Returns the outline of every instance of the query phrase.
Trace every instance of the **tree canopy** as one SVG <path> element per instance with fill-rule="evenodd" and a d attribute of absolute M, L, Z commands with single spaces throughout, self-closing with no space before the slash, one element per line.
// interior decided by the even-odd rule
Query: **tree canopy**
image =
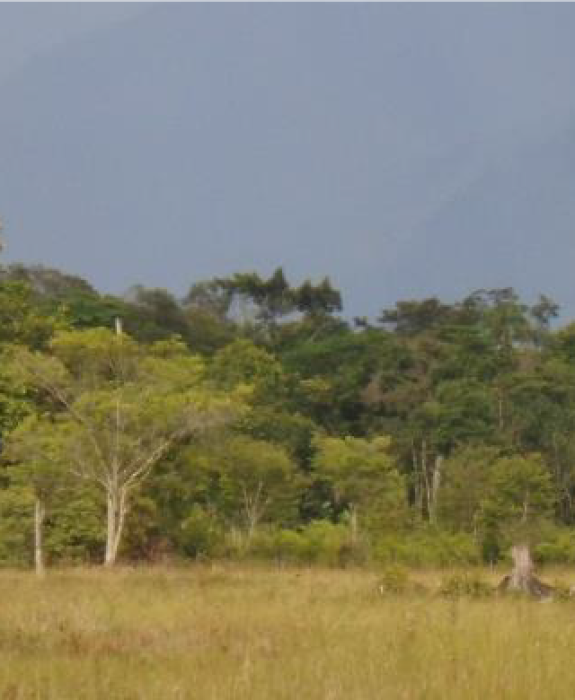
<path fill-rule="evenodd" d="M 277 556 L 301 555 L 310 558 L 315 547 L 367 547 L 373 556 L 402 557 L 425 536 L 440 542 L 456 536 L 480 556 L 492 559 L 521 528 L 539 533 L 533 540 L 570 538 L 575 517 L 575 323 L 558 324 L 558 304 L 543 295 L 530 307 L 510 288 L 477 291 L 452 304 L 435 298 L 399 301 L 373 321 L 363 318 L 351 323 L 342 314 L 342 296 L 328 278 L 292 284 L 281 267 L 267 277 L 251 271 L 194 282 L 183 299 L 163 290 L 136 286 L 123 297 L 101 294 L 82 278 L 46 268 L 11 265 L 0 270 L 0 560 L 19 562 L 30 558 L 34 502 L 41 501 L 46 560 L 84 557 L 114 561 L 118 557 L 243 555 L 260 551 Z M 566 557 L 575 547 L 544 541 L 540 551 Z M 114 332 L 118 317 L 125 332 Z"/>

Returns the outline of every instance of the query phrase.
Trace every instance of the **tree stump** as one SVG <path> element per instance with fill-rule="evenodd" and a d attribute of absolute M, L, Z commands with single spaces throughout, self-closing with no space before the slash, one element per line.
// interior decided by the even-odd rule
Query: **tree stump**
<path fill-rule="evenodd" d="M 537 579 L 534 574 L 534 566 L 531 557 L 529 546 L 525 544 L 513 545 L 511 552 L 513 561 L 513 569 L 510 575 L 505 576 L 496 589 L 500 592 L 517 592 L 527 594 L 539 598 L 543 598 L 551 596 L 554 589 L 550 586 Z"/>

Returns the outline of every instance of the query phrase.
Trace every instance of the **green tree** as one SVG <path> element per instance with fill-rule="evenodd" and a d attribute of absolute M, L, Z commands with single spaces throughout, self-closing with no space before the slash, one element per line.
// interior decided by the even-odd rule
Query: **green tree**
<path fill-rule="evenodd" d="M 232 341 L 237 333 L 236 326 L 229 316 L 232 299 L 230 293 L 221 287 L 217 280 L 209 280 L 193 284 L 182 303 L 188 327 L 188 345 L 193 350 L 208 355 L 212 354 Z"/>
<path fill-rule="evenodd" d="M 481 504 L 480 521 L 487 541 L 496 543 L 508 540 L 513 544 L 529 547 L 540 536 L 543 526 L 552 515 L 555 498 L 551 477 L 540 455 L 533 454 L 525 456 L 502 457 L 494 463 L 490 472 L 488 491 Z"/>
<path fill-rule="evenodd" d="M 62 410 L 67 431 L 66 455 L 77 477 L 99 486 L 105 492 L 107 507 L 107 531 L 105 563 L 112 566 L 116 560 L 131 496 L 156 465 L 173 447 L 231 419 L 238 405 L 233 398 L 208 389 L 202 360 L 188 354 L 178 342 L 160 342 L 146 349 L 127 337 L 100 329 L 87 331 L 71 331 L 58 334 L 50 344 L 51 355 L 43 355 L 20 349 L 14 360 L 27 381 L 38 390 L 47 394 Z"/>
<path fill-rule="evenodd" d="M 225 511 L 231 514 L 233 520 L 242 522 L 246 528 L 248 544 L 260 523 L 266 520 L 286 525 L 293 524 L 297 509 L 297 504 L 302 484 L 302 480 L 293 461 L 284 449 L 276 445 L 238 435 L 225 443 L 215 452 L 219 467 L 221 495 Z"/>
<path fill-rule="evenodd" d="M 44 347 L 57 328 L 64 328 L 66 325 L 62 315 L 48 313 L 36 303 L 31 288 L 23 282 L 0 282 L 0 346 L 4 344 L 19 343 L 34 348 Z"/>
<path fill-rule="evenodd" d="M 278 401 L 285 397 L 285 386 L 286 378 L 281 363 L 269 352 L 247 339 L 237 339 L 216 353 L 209 368 L 210 376 L 215 383 L 224 388 L 229 389 L 243 385 L 252 387 L 254 392 L 254 401 Z"/>
<path fill-rule="evenodd" d="M 316 474 L 327 478 L 332 486 L 335 498 L 345 504 L 349 512 L 352 538 L 352 543 L 357 544 L 360 521 L 376 521 L 380 524 L 396 524 L 402 518 L 405 501 L 405 493 L 403 481 L 396 468 L 390 450 L 391 440 L 386 437 L 377 437 L 370 439 L 348 437 L 342 438 L 318 436 L 315 441 L 316 454 L 313 459 L 313 466 Z"/>
<path fill-rule="evenodd" d="M 45 566 L 44 543 L 44 523 L 46 515 L 46 509 L 50 507 L 55 495 L 62 486 L 67 476 L 65 462 L 66 457 L 63 448 L 64 438 L 61 426 L 47 418 L 29 414 L 10 434 L 6 446 L 5 455 L 13 464 L 10 470 L 11 482 L 26 488 L 31 492 L 34 502 L 34 558 L 37 575 L 43 575 Z"/>
<path fill-rule="evenodd" d="M 470 444 L 462 447 L 446 459 L 443 467 L 442 486 L 438 501 L 438 507 L 439 523 L 455 531 L 465 530 L 470 531 L 476 530 L 478 517 L 481 506 L 491 487 L 491 471 L 499 456 L 499 450 L 488 445 L 478 444 Z"/>

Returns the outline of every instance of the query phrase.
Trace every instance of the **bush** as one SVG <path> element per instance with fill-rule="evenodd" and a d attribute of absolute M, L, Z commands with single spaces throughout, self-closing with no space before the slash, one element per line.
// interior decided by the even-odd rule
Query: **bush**
<path fill-rule="evenodd" d="M 481 557 L 484 563 L 494 564 L 496 562 L 500 559 L 502 554 L 501 549 L 501 536 L 495 529 L 490 528 L 483 531 L 481 542 Z"/>
<path fill-rule="evenodd" d="M 463 533 L 452 534 L 429 528 L 400 534 L 387 534 L 371 541 L 364 539 L 352 545 L 349 528 L 344 524 L 337 524 L 324 520 L 317 520 L 298 530 L 279 529 L 271 526 L 259 528 L 248 545 L 242 537 L 240 543 L 233 541 L 228 548 L 228 555 L 234 558 L 247 556 L 265 560 L 274 560 L 281 563 L 316 564 L 334 567 L 343 567 L 351 565 L 361 565 L 371 562 L 377 565 L 383 565 L 386 572 L 400 566 L 440 567 L 474 565 L 479 564 L 481 559 L 477 544 L 470 535 Z"/>
<path fill-rule="evenodd" d="M 475 566 L 483 561 L 485 542 L 477 542 L 470 533 L 454 533 L 428 527 L 398 533 L 372 534 L 371 541 L 366 538 L 352 545 L 348 526 L 343 523 L 335 524 L 326 520 L 316 520 L 299 529 L 280 529 L 276 526 L 261 526 L 248 544 L 243 533 L 228 533 L 226 555 L 232 558 L 251 557 L 264 560 L 273 560 L 279 563 L 310 564 L 338 567 L 370 563 L 384 567 L 384 572 L 399 570 L 403 567 L 441 568 Z M 225 553 L 221 543 L 223 536 L 221 529 L 214 529 L 213 521 L 198 509 L 188 518 L 183 529 L 187 536 L 187 552 L 215 555 Z M 545 541 L 534 548 L 534 558 L 539 564 L 554 563 L 575 564 L 575 533 L 565 528 L 554 528 L 546 530 Z"/>
<path fill-rule="evenodd" d="M 533 554 L 534 558 L 537 563 L 544 564 L 556 563 L 557 564 L 575 564 L 575 534 L 572 530 L 565 528 L 548 528 L 544 535 L 544 540 L 534 547 Z"/>
<path fill-rule="evenodd" d="M 366 547 L 362 544 L 352 546 L 349 537 L 349 530 L 346 526 L 323 520 L 317 520 L 298 530 L 281 529 L 271 526 L 258 528 L 248 544 L 243 540 L 243 547 L 231 544 L 227 550 L 231 557 L 244 556 L 267 560 L 274 560 L 279 563 L 310 564 L 318 564 L 326 566 L 344 566 L 354 563 L 363 563 L 366 559 Z"/>
<path fill-rule="evenodd" d="M 45 548 L 49 561 L 63 563 L 98 562 L 102 559 L 105 546 L 105 523 L 102 504 L 99 493 L 93 489 L 87 489 L 83 490 L 76 488 L 61 492 L 58 496 L 58 502 L 48 509 L 48 515 L 45 531 Z"/>
<path fill-rule="evenodd" d="M 190 514 L 182 523 L 178 539 L 178 545 L 186 555 L 194 557 L 209 557 L 222 555 L 224 548 L 224 534 L 221 526 L 215 518 L 213 514 L 198 505 L 194 505 Z"/>
<path fill-rule="evenodd" d="M 300 533 L 294 530 L 278 529 L 272 526 L 260 527 L 254 534 L 249 543 L 244 542 L 243 555 L 265 560 L 274 560 L 279 563 L 296 563 L 300 561 L 304 547 L 302 537 Z M 239 555 L 237 551 L 230 550 L 230 555 L 235 556 Z"/>
<path fill-rule="evenodd" d="M 0 564 L 5 565 L 18 566 L 31 564 L 33 555 L 33 544 L 32 540 L 33 532 L 33 500 L 29 492 L 25 489 L 12 488 L 12 489 L 0 489 Z"/>
<path fill-rule="evenodd" d="M 328 566 L 344 566 L 350 563 L 357 563 L 364 559 L 364 548 L 360 545 L 353 547 L 349 538 L 349 528 L 341 524 L 334 524 L 328 521 L 318 520 L 310 523 L 302 531 L 304 546 L 304 557 L 307 562 L 322 564 Z"/>
<path fill-rule="evenodd" d="M 372 550 L 373 559 L 378 563 L 385 564 L 399 563 L 407 566 L 426 567 L 442 567 L 480 564 L 481 557 L 477 544 L 469 533 L 451 533 L 432 528 L 425 528 L 419 530 L 398 534 L 387 534 L 377 539 L 374 543 Z"/>
<path fill-rule="evenodd" d="M 442 595 L 450 597 L 459 597 L 463 596 L 476 598 L 485 597 L 492 595 L 494 591 L 492 587 L 475 575 L 469 574 L 455 574 L 442 581 L 438 592 Z"/>
<path fill-rule="evenodd" d="M 555 579 L 552 583 L 552 595 L 553 599 L 560 600 L 572 600 L 573 598 L 572 586 L 564 581 Z"/>
<path fill-rule="evenodd" d="M 378 589 L 381 594 L 391 593 L 392 594 L 405 593 L 409 586 L 409 580 L 407 570 L 403 567 L 397 564 L 392 564 L 385 567 L 378 581 Z"/>

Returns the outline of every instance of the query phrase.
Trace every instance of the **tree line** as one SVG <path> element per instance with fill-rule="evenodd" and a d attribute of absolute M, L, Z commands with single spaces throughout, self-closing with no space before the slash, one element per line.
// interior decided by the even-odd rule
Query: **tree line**
<path fill-rule="evenodd" d="M 498 561 L 517 538 L 530 542 L 541 560 L 575 561 L 575 323 L 555 327 L 559 306 L 546 296 L 529 306 L 511 289 L 480 290 L 453 304 L 435 298 L 401 301 L 374 320 L 343 318 L 341 294 L 328 279 L 293 286 L 279 267 L 269 278 L 251 272 L 195 283 L 181 300 L 165 290 L 136 286 L 123 297 L 101 294 L 80 277 L 37 266 L 10 265 L 0 269 L 0 561 L 8 564 L 84 562 L 151 561 L 163 558 L 248 557 L 345 565 L 370 561 L 444 564 Z"/>

